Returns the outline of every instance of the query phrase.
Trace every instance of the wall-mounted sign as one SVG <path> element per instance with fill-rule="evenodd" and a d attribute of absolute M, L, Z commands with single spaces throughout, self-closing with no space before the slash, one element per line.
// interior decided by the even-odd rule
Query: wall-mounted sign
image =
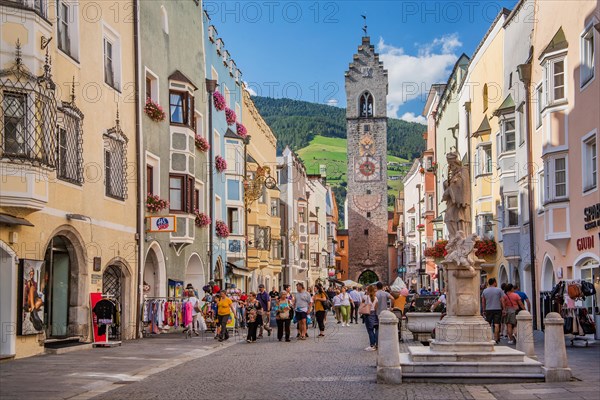
<path fill-rule="evenodd" d="M 576 241 L 578 251 L 590 250 L 594 248 L 595 243 L 593 234 L 592 236 L 581 238 Z"/>
<path fill-rule="evenodd" d="M 584 208 L 584 220 L 585 224 L 584 229 L 589 230 L 600 226 L 600 203 L 589 207 Z"/>
<path fill-rule="evenodd" d="M 146 217 L 149 224 L 149 229 L 148 227 L 147 232 L 176 232 L 176 217 L 172 215 L 168 215 L 166 216 L 154 216 Z"/>
<path fill-rule="evenodd" d="M 94 257 L 93 260 L 93 271 L 97 272 L 101 271 L 101 257 Z"/>

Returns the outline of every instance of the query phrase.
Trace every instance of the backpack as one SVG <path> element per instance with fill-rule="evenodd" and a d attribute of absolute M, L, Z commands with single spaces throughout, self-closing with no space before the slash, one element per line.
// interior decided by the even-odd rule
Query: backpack
<path fill-rule="evenodd" d="M 583 295 L 586 296 L 591 296 L 595 294 L 596 294 L 596 290 L 593 284 L 587 281 L 582 281 L 581 284 L 581 290 Z"/>
<path fill-rule="evenodd" d="M 581 285 L 578 283 L 570 283 L 567 288 L 568 295 L 571 299 L 576 300 L 583 297 L 583 294 L 581 289 Z"/>

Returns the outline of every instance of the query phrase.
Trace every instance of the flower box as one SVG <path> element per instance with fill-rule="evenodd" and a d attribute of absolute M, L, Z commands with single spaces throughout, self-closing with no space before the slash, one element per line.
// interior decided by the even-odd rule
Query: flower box
<path fill-rule="evenodd" d="M 215 158 L 215 167 L 218 172 L 222 172 L 226 170 L 227 168 L 227 164 L 226 160 L 222 157 L 218 155 Z"/>
<path fill-rule="evenodd" d="M 204 227 L 210 225 L 211 221 L 210 217 L 207 214 L 199 212 L 198 210 L 195 210 L 195 225 L 199 227 Z"/>
<path fill-rule="evenodd" d="M 219 220 L 217 220 L 215 224 L 215 231 L 217 236 L 221 238 L 227 238 L 230 234 L 227 224 L 223 221 Z"/>
<path fill-rule="evenodd" d="M 475 244 L 476 252 L 476 256 L 481 257 L 496 255 L 497 251 L 496 241 L 489 239 L 477 240 Z"/>
<path fill-rule="evenodd" d="M 417 229 L 421 231 L 425 229 L 425 225 L 423 224 L 418 224 L 417 227 Z"/>
<path fill-rule="evenodd" d="M 199 135 L 195 135 L 195 145 L 198 150 L 202 152 L 207 152 L 210 148 L 210 146 L 207 140 L 203 137 Z"/>
<path fill-rule="evenodd" d="M 429 247 L 424 250 L 424 254 L 426 257 L 441 258 L 445 257 L 447 254 L 446 248 L 447 242 L 446 240 L 438 240 L 433 247 Z"/>
<path fill-rule="evenodd" d="M 236 122 L 237 116 L 235 112 L 231 109 L 229 108 L 225 108 L 226 121 L 228 125 L 229 126 L 234 125 Z"/>
<path fill-rule="evenodd" d="M 163 121 L 166 117 L 165 113 L 161 106 L 157 103 L 148 98 L 144 107 L 144 111 L 149 118 L 156 122 Z"/>
<path fill-rule="evenodd" d="M 226 103 L 225 99 L 221 93 L 217 91 L 216 90 L 213 94 L 213 100 L 215 109 L 219 111 L 223 111 L 226 107 Z"/>
<path fill-rule="evenodd" d="M 158 195 L 154 195 L 148 192 L 146 202 L 146 207 L 149 212 L 154 213 L 159 212 L 169 206 L 169 202 L 160 198 Z"/>
<path fill-rule="evenodd" d="M 236 131 L 239 136 L 243 138 L 246 138 L 247 136 L 247 130 L 243 124 L 236 122 Z"/>

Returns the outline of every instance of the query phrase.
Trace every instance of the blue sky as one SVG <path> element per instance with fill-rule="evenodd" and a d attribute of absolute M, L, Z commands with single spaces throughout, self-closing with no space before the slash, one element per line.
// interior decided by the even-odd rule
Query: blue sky
<path fill-rule="evenodd" d="M 423 122 L 421 114 L 429 87 L 432 83 L 445 82 L 456 60 L 463 52 L 470 56 L 502 7 L 512 8 L 518 0 L 494 1 L 313 1 L 250 1 L 205 1 L 204 5 L 231 55 L 240 69 L 251 91 L 263 96 L 282 97 L 345 106 L 344 75 L 361 40 L 363 20 L 361 14 L 367 14 L 368 33 L 389 72 L 388 116 Z"/>

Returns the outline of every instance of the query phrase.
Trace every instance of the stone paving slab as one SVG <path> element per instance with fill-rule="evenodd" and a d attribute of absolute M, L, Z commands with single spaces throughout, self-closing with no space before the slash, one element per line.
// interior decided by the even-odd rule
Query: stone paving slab
<path fill-rule="evenodd" d="M 7 362 L 0 364 L 0 399 L 112 399 L 143 400 L 180 398 L 193 399 L 322 399 L 332 400 L 354 398 L 441 400 L 451 399 L 510 400 L 547 399 L 560 398 L 567 400 L 600 400 L 600 344 L 594 343 L 587 347 L 567 347 L 570 365 L 577 380 L 563 383 L 466 385 L 456 384 L 404 384 L 397 386 L 376 384 L 376 352 L 363 351 L 369 342 L 363 324 L 343 328 L 329 321 L 325 339 L 317 339 L 315 330 L 310 331 L 311 336 L 307 341 L 278 342 L 274 336 L 266 336 L 254 344 L 248 344 L 239 336 L 219 344 L 210 333 L 200 338 L 184 339 L 181 334 L 160 335 L 146 339 L 124 342 L 121 347 L 92 349 L 57 355 L 45 355 Z M 543 362 L 543 336 L 536 332 L 536 349 L 539 359 Z M 410 341 L 410 334 L 403 336 L 408 340 L 400 345 L 402 353 L 421 343 Z"/>

